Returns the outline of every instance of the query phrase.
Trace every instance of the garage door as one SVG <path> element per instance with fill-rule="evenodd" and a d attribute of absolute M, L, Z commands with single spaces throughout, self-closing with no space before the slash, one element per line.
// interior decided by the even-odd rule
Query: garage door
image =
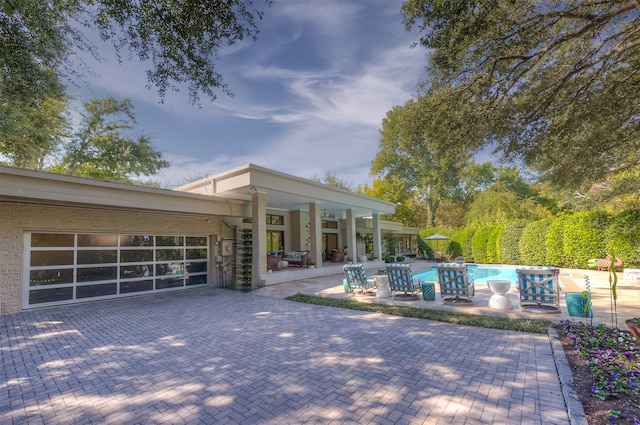
<path fill-rule="evenodd" d="M 209 267 L 209 236 L 116 234 L 96 233 L 25 232 L 25 279 L 23 308 L 29 308 L 78 302 L 97 299 L 133 295 L 149 292 L 180 289 L 207 284 Z"/>

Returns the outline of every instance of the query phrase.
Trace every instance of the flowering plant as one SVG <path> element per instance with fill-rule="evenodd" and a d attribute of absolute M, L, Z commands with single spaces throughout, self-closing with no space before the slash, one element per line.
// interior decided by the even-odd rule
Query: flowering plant
<path fill-rule="evenodd" d="M 616 328 L 607 327 L 603 324 L 592 326 L 582 322 L 575 322 L 568 320 L 562 320 L 559 327 L 572 342 L 578 354 L 589 367 L 593 378 L 593 383 L 591 387 L 591 394 L 601 400 L 618 400 L 623 399 L 636 400 L 633 414 L 634 424 L 640 425 L 640 406 L 636 404 L 640 396 L 640 344 L 629 333 Z M 617 423 L 615 415 L 609 415 L 610 423 Z"/>

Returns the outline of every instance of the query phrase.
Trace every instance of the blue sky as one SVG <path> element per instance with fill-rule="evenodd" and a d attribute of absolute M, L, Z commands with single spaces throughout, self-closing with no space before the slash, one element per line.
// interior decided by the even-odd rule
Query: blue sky
<path fill-rule="evenodd" d="M 388 110 L 405 102 L 415 94 L 418 81 L 425 78 L 427 59 L 425 48 L 411 46 L 418 38 L 417 32 L 405 32 L 400 11 L 402 0 L 315 0 L 274 0 L 259 23 L 260 33 L 256 43 L 250 40 L 223 50 L 216 61 L 218 69 L 235 95 L 231 98 L 220 92 L 215 103 L 202 99 L 201 107 L 189 105 L 186 92 L 169 92 L 162 105 L 155 90 L 146 88 L 145 64 L 134 62 L 117 63 L 113 49 L 106 45 L 99 45 L 104 61 L 97 65 L 91 64 L 98 75 L 88 78 L 73 92 L 78 102 L 106 96 L 131 99 L 135 105 L 140 131 L 151 136 L 154 145 L 173 165 L 152 178 L 171 187 L 197 176 L 210 175 L 250 163 L 306 178 L 323 175 L 328 170 L 353 186 L 370 182 L 370 164 L 379 148 L 381 122 Z"/>

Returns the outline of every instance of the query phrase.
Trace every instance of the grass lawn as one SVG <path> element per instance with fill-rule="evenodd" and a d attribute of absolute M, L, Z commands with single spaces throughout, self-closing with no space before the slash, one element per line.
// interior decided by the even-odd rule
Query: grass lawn
<path fill-rule="evenodd" d="M 405 306 L 395 306 L 365 303 L 343 299 L 326 298 L 300 294 L 296 294 L 285 299 L 292 301 L 364 311 L 381 313 L 450 323 L 496 329 L 546 334 L 552 325 L 552 321 L 541 319 L 507 318 L 458 312 L 452 312 Z"/>

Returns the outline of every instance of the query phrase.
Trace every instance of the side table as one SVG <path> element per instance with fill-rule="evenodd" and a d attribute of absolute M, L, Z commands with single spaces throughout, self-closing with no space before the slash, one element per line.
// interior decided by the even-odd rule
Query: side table
<path fill-rule="evenodd" d="M 376 294 L 377 298 L 387 298 L 391 296 L 390 290 L 388 284 L 388 276 L 384 275 L 375 275 L 374 278 L 377 287 Z"/>
<path fill-rule="evenodd" d="M 488 306 L 493 309 L 508 310 L 513 308 L 511 302 L 507 296 L 505 295 L 509 290 L 511 286 L 511 282 L 507 280 L 487 280 L 487 284 L 489 288 L 493 294 L 489 300 Z"/>

